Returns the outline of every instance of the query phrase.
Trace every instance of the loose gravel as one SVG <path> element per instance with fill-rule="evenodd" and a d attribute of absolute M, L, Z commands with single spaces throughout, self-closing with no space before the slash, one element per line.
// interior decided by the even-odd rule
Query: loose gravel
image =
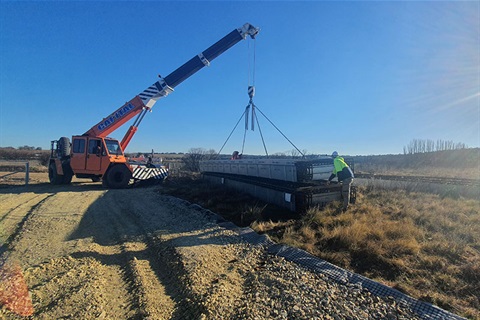
<path fill-rule="evenodd" d="M 95 184 L 74 183 L 70 186 L 53 187 L 47 184 L 25 187 L 2 188 L 0 194 L 3 247 L 9 252 L 4 258 L 18 263 L 30 292 L 34 310 L 32 319 L 289 319 L 424 319 L 411 310 L 409 306 L 388 297 L 379 297 L 360 284 L 341 283 L 322 273 L 313 271 L 268 251 L 263 245 L 246 242 L 240 231 L 230 228 L 213 213 L 175 198 L 158 194 L 154 187 L 125 190 L 106 190 Z M 23 319 L 3 304 L 0 308 L 0 319 Z M 7 281 L 2 278 L 0 293 Z"/>

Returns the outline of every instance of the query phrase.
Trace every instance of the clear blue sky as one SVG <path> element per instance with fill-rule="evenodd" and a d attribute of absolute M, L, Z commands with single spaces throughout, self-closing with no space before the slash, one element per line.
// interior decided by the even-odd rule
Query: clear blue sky
<path fill-rule="evenodd" d="M 156 81 L 158 73 L 165 76 L 234 29 L 248 22 L 262 29 L 255 43 L 255 103 L 298 148 L 308 153 L 325 154 L 337 150 L 340 154 L 357 155 L 400 153 L 412 139 L 452 140 L 474 147 L 480 147 L 480 2 L 316 2 L 312 1 L 176 2 L 0 2 L 0 147 L 28 145 L 48 149 L 51 141 L 60 137 L 81 134 Z M 220 149 L 248 103 L 247 87 L 253 76 L 253 41 L 242 41 L 177 87 L 174 93 L 159 101 L 145 118 L 127 151 L 186 152 L 191 148 Z M 260 115 L 259 120 L 269 154 L 288 151 L 294 148 Z M 244 153 L 264 154 L 258 130 L 248 132 Z M 244 129 L 241 123 L 224 149 L 225 154 L 241 149 Z M 128 128 L 129 123 L 110 135 L 120 140 Z"/>

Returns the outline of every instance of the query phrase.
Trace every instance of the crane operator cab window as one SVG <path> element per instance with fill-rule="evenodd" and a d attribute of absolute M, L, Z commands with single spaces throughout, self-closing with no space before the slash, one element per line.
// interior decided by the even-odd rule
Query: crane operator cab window
<path fill-rule="evenodd" d="M 105 141 L 107 148 L 109 154 L 114 155 L 123 155 L 123 153 L 121 149 L 117 140 L 105 140 Z"/>
<path fill-rule="evenodd" d="M 84 153 L 85 151 L 85 139 L 73 139 L 73 153 Z"/>
<path fill-rule="evenodd" d="M 94 139 L 90 139 L 92 140 L 89 140 L 88 149 L 88 153 L 90 154 L 94 154 L 98 156 L 101 156 L 102 154 L 102 149 L 101 140 Z"/>

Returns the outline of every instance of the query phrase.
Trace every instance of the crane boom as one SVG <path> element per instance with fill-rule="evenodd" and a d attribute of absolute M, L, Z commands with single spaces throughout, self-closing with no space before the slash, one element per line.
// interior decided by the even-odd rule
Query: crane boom
<path fill-rule="evenodd" d="M 254 39 L 260 30 L 247 23 L 240 28 L 234 30 L 201 53 L 195 56 L 166 77 L 160 79 L 102 120 L 82 135 L 73 135 L 71 143 L 68 137 L 62 137 L 52 141 L 49 163 L 49 179 L 51 184 L 71 184 L 72 177 L 92 179 L 95 183 L 101 180 L 103 185 L 110 188 L 124 188 L 133 182 L 164 179 L 167 173 L 164 169 L 153 166 L 144 166 L 130 163 L 124 153 L 126 147 L 138 128 L 145 115 L 159 99 L 166 96 L 173 91 L 175 87 L 205 66 L 209 65 L 211 61 L 237 43 L 249 36 Z M 135 116 L 135 120 L 128 130 L 121 142 L 107 136 Z"/>
<path fill-rule="evenodd" d="M 138 126 L 146 112 L 150 110 L 159 99 L 173 92 L 175 87 L 204 67 L 209 65 L 211 61 L 248 36 L 254 39 L 260 30 L 247 22 L 241 27 L 234 30 L 201 53 L 195 56 L 164 78 L 160 79 L 108 116 L 88 130 L 84 135 L 104 138 L 134 117 L 138 116 L 136 120 L 126 133 L 120 145 L 124 150 L 137 130 Z"/>

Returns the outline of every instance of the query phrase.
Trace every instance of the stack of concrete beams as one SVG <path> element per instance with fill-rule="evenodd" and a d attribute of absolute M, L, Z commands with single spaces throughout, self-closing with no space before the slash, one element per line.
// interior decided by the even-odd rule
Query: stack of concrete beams
<path fill-rule="evenodd" d="M 272 203 L 279 206 L 284 207 L 292 211 L 301 211 L 311 206 L 316 205 L 322 206 L 332 201 L 341 200 L 341 186 L 335 183 L 327 186 L 325 182 L 333 171 L 333 160 L 328 157 L 311 160 L 273 159 L 249 159 L 200 161 L 200 168 L 205 178 L 215 183 L 219 183 L 250 194 L 268 203 Z"/>
<path fill-rule="evenodd" d="M 292 182 L 306 182 L 327 180 L 333 169 L 333 160 L 330 158 L 320 158 L 322 159 L 310 160 L 270 159 L 248 159 L 226 160 L 213 160 L 200 162 L 200 168 L 202 172 L 209 172 L 222 173 L 277 180 Z"/>

